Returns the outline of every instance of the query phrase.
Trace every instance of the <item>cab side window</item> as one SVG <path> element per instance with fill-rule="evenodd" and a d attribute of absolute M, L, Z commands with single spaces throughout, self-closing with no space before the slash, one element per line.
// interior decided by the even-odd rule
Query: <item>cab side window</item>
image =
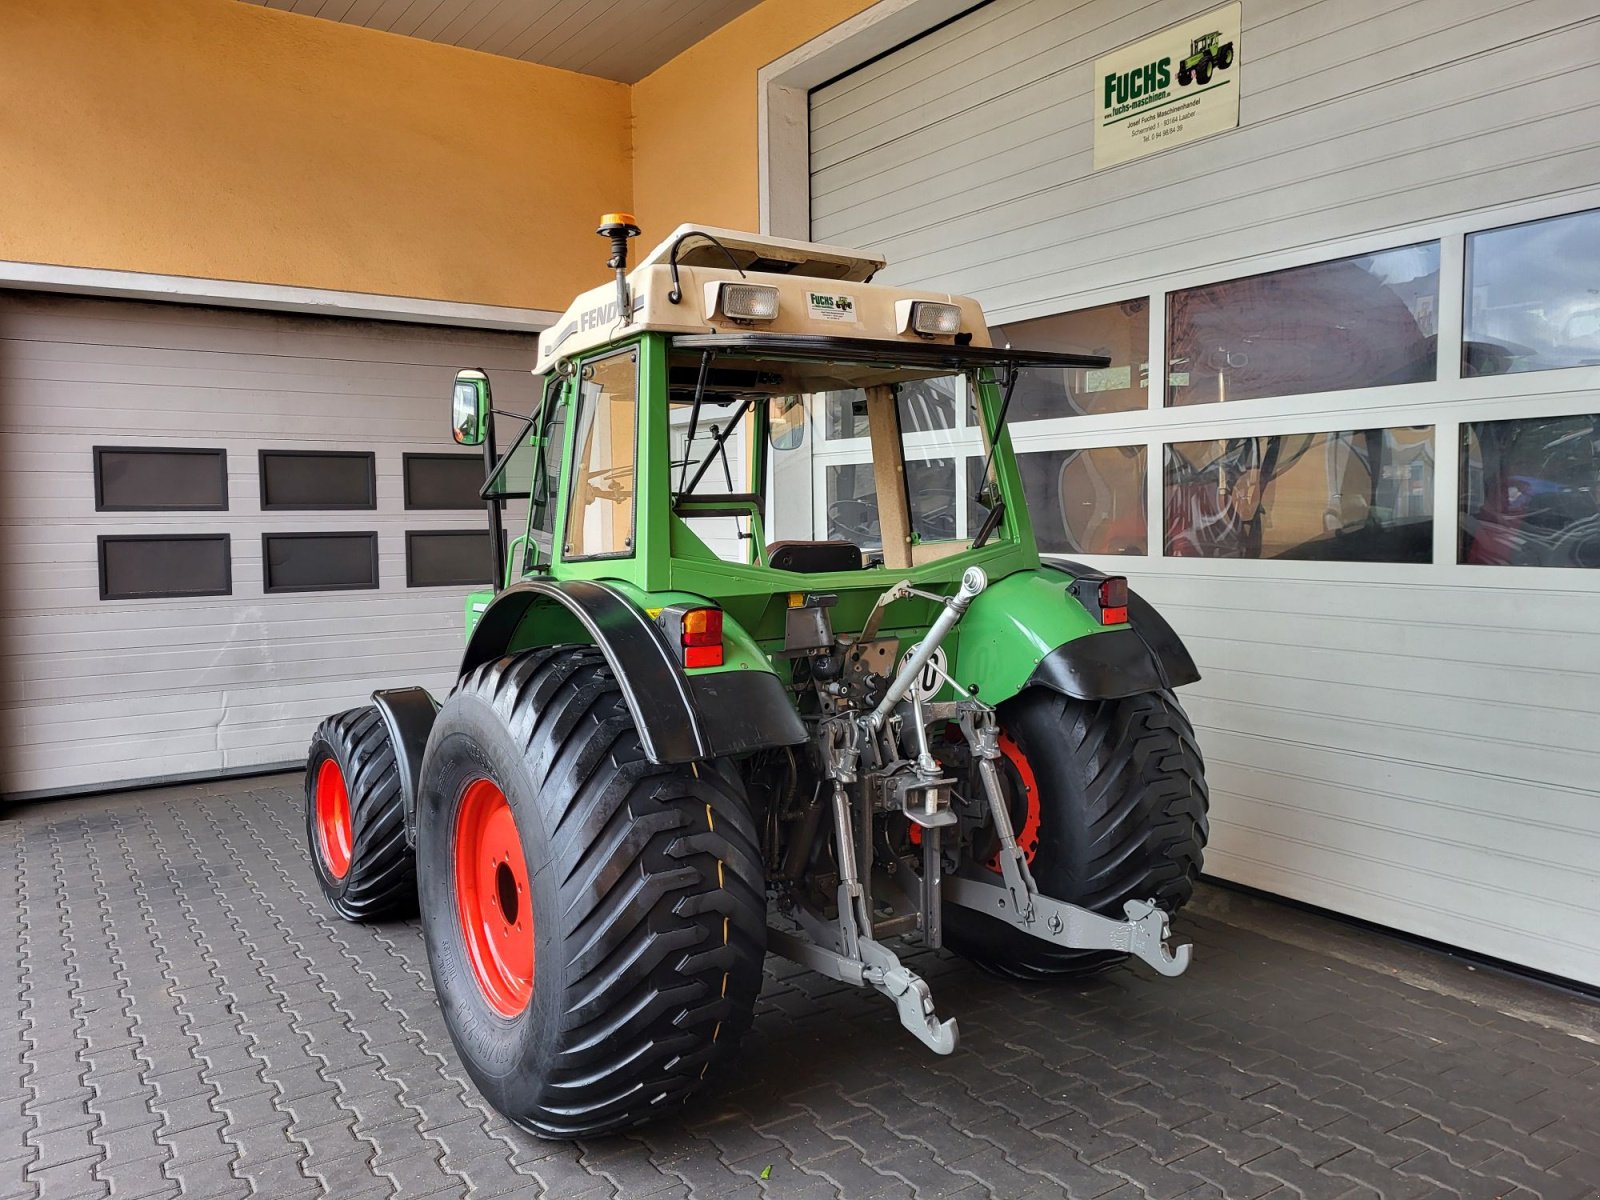
<path fill-rule="evenodd" d="M 638 356 L 634 349 L 587 362 L 582 369 L 576 420 L 573 464 L 563 550 L 564 560 L 629 555 L 633 554 L 636 495 L 637 386 Z"/>

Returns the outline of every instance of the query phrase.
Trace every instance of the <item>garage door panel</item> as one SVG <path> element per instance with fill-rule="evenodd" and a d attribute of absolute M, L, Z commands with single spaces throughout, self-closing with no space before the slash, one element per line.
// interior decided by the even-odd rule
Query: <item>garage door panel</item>
<path fill-rule="evenodd" d="M 458 366 L 479 364 L 493 371 L 498 406 L 530 411 L 536 399 L 531 336 L 125 302 L 0 293 L 0 513 L 9 533 L 0 553 L 0 609 L 9 635 L 0 655 L 0 792 L 6 796 L 295 761 L 321 717 L 365 701 L 373 687 L 412 683 L 447 689 L 463 650 L 462 588 L 407 588 L 404 537 L 409 529 L 484 529 L 484 510 L 408 512 L 404 506 L 403 453 L 462 452 L 447 437 L 448 384 Z M 188 512 L 95 512 L 93 448 L 98 445 L 222 448 L 227 453 L 228 510 Z M 100 601 L 98 536 L 226 533 L 230 537 L 231 596 Z M 371 452 L 376 489 L 375 509 L 260 512 L 259 451 L 266 448 Z M 356 532 L 376 534 L 378 586 L 373 589 L 262 594 L 262 534 Z"/>

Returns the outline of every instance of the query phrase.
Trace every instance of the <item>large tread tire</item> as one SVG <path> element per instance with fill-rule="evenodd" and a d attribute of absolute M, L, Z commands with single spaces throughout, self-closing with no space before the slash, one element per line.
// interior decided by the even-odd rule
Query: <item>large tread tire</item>
<path fill-rule="evenodd" d="M 1039 814 L 1037 844 L 1030 868 L 1042 893 L 1120 919 L 1127 899 L 1153 899 L 1169 914 L 1190 900 L 1208 835 L 1208 796 L 1202 758 L 1189 720 L 1170 689 L 1109 701 L 1083 701 L 1033 687 L 999 707 L 999 724 L 1023 755 L 1037 782 Z M 945 940 L 951 948 L 999 974 L 1025 979 L 1080 976 L 1106 969 L 1127 958 L 1115 952 L 1060 948 L 991 917 L 953 904 L 944 906 Z"/>
<path fill-rule="evenodd" d="M 406 838 L 404 803 L 394 750 L 386 727 L 375 706 L 368 705 L 327 718 L 314 733 L 309 748 L 305 781 L 307 840 L 317 880 L 329 905 L 345 920 L 364 923 L 403 918 L 416 914 L 417 900 L 414 853 Z M 349 822 L 349 863 L 331 864 L 324 837 L 319 836 L 317 817 L 317 786 L 330 763 L 347 795 Z"/>
<path fill-rule="evenodd" d="M 586 646 L 524 652 L 483 665 L 464 678 L 439 712 L 424 758 L 418 817 L 419 873 L 424 928 L 435 987 L 451 1037 L 472 1080 L 495 1108 L 524 1130 L 553 1139 L 597 1135 L 671 1114 L 733 1058 L 760 989 L 766 925 L 765 883 L 757 836 L 741 781 L 717 764 L 651 765 L 619 688 L 599 652 Z M 505 794 L 525 860 L 533 923 L 532 991 L 520 1013 L 502 1016 L 475 972 L 463 931 L 455 846 L 464 797 L 485 778 Z"/>

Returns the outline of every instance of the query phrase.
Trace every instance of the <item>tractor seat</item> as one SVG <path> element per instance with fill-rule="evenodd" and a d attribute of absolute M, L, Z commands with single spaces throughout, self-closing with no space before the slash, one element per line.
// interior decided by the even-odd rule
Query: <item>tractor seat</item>
<path fill-rule="evenodd" d="M 777 541 L 767 546 L 768 564 L 774 569 L 798 573 L 820 573 L 862 569 L 862 551 L 856 544 L 846 541 L 796 541 Z"/>

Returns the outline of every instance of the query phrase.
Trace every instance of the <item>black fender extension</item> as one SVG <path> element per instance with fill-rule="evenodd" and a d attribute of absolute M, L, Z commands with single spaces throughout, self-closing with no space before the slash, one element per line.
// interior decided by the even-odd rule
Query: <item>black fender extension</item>
<path fill-rule="evenodd" d="M 574 616 L 605 656 L 639 732 L 643 750 L 651 762 L 661 764 L 693 762 L 805 742 L 808 737 L 790 696 L 777 676 L 765 671 L 730 671 L 690 676 L 683 670 L 661 630 L 622 593 L 602 583 L 582 580 L 523 580 L 500 592 L 481 619 L 464 654 L 460 676 L 506 653 L 529 610 L 542 601 L 556 604 Z"/>
<path fill-rule="evenodd" d="M 1078 699 L 1118 699 L 1146 692 L 1175 688 L 1197 681 L 1201 676 L 1193 658 L 1170 624 L 1153 606 L 1130 588 L 1128 593 L 1129 627 L 1078 638 L 1052 651 L 1038 665 L 1024 686 L 1041 686 Z M 1105 579 L 1106 573 L 1074 561 L 1043 562 L 1044 566 L 1076 579 Z"/>

